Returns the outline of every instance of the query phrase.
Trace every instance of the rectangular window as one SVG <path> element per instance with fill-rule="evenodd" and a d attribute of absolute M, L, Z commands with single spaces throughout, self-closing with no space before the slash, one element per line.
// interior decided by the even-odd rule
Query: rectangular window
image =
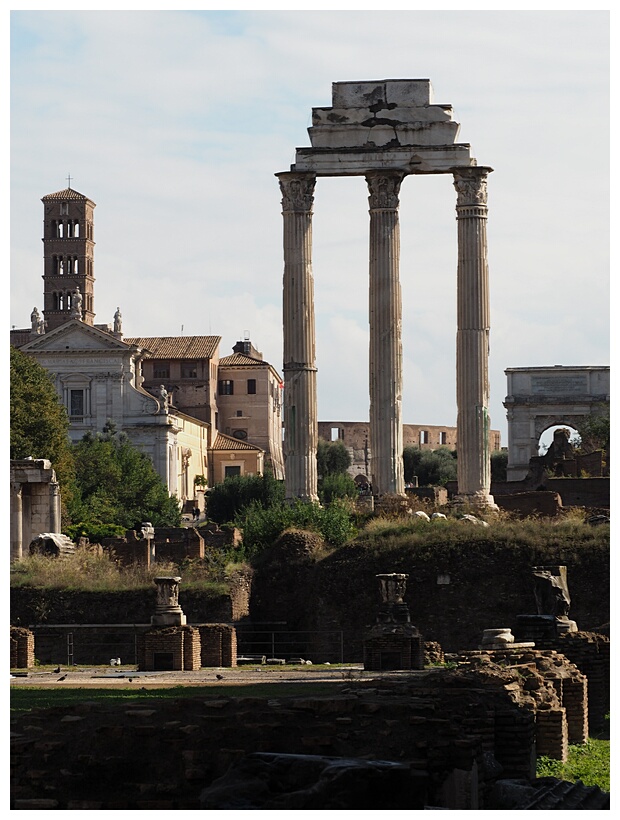
<path fill-rule="evenodd" d="M 194 379 L 197 378 L 197 366 L 196 362 L 183 362 L 181 368 L 181 374 L 182 378 L 190 378 Z"/>
<path fill-rule="evenodd" d="M 218 391 L 220 395 L 234 395 L 234 382 L 231 380 L 219 380 L 218 385 Z"/>
<path fill-rule="evenodd" d="M 225 466 L 225 478 L 236 476 L 241 474 L 241 466 Z"/>
<path fill-rule="evenodd" d="M 84 390 L 70 390 L 70 417 L 80 417 L 84 415 Z"/>
<path fill-rule="evenodd" d="M 256 379 L 248 379 L 247 382 L 247 393 L 250 394 L 256 394 Z"/>
<path fill-rule="evenodd" d="M 429 432 L 426 430 L 421 430 L 420 433 L 420 444 L 428 444 L 429 442 Z"/>
<path fill-rule="evenodd" d="M 447 443 L 447 434 L 445 431 L 441 431 L 440 434 L 440 444 L 442 445 L 446 445 Z"/>
<path fill-rule="evenodd" d="M 243 411 L 241 410 L 237 410 L 236 412 L 236 416 L 238 417 L 242 417 L 243 415 Z"/>
<path fill-rule="evenodd" d="M 159 378 L 168 379 L 170 376 L 170 370 L 168 362 L 153 362 L 153 378 Z"/>

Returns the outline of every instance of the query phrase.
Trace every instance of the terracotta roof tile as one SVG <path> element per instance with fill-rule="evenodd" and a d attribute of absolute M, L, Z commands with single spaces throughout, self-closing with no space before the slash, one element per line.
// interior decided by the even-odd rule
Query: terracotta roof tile
<path fill-rule="evenodd" d="M 227 435 L 220 433 L 218 433 L 212 448 L 214 450 L 234 450 L 257 451 L 262 451 L 262 449 L 248 443 Z"/>
<path fill-rule="evenodd" d="M 30 327 L 26 329 L 12 329 L 10 333 L 10 342 L 14 347 L 18 348 L 33 340 Z"/>
<path fill-rule="evenodd" d="M 211 358 L 216 353 L 222 336 L 181 336 L 179 337 L 138 337 L 132 338 L 124 337 L 124 341 L 129 344 L 135 345 L 148 351 L 146 358 L 161 359 L 198 359 Z"/>
<path fill-rule="evenodd" d="M 84 195 L 70 188 L 68 188 L 57 192 L 49 194 L 43 197 L 41 201 L 64 200 L 86 200 L 93 201 Z"/>
<path fill-rule="evenodd" d="M 239 353 L 235 353 L 219 360 L 220 365 L 225 366 L 241 365 L 242 366 L 269 366 L 267 362 L 246 356 L 245 354 Z"/>

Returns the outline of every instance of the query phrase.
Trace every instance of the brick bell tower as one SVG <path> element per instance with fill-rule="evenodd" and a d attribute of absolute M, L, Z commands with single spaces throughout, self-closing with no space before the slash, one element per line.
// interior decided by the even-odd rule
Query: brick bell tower
<path fill-rule="evenodd" d="M 94 325 L 94 213 L 95 203 L 82 194 L 69 187 L 63 190 L 44 196 L 42 200 L 44 207 L 44 275 L 44 320 L 48 332 L 74 318 L 79 318 L 87 324 Z"/>

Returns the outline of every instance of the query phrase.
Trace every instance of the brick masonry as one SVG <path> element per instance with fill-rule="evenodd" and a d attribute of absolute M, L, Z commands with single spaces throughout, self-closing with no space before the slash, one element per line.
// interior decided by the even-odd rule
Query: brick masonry
<path fill-rule="evenodd" d="M 138 669 L 142 671 L 161 670 L 184 671 L 194 671 L 200 669 L 200 632 L 192 626 L 173 626 L 159 629 L 151 629 L 137 637 Z"/>
<path fill-rule="evenodd" d="M 12 726 L 12 808 L 34 808 L 32 801 L 49 800 L 48 808 L 150 809 L 197 809 L 201 792 L 246 754 L 257 751 L 349 757 L 408 762 L 413 772 L 425 773 L 423 802 L 429 806 L 464 809 L 482 808 L 499 769 L 486 764 L 490 754 L 503 768 L 501 778 L 533 778 L 535 769 L 536 731 L 535 712 L 529 708 L 523 675 L 492 663 L 483 669 L 439 670 L 334 683 L 331 694 L 232 698 L 222 695 L 160 700 L 145 693 L 142 703 L 84 702 L 15 717 Z"/>
<path fill-rule="evenodd" d="M 29 629 L 10 626 L 10 668 L 15 669 L 23 669 L 32 668 L 35 664 L 35 640 L 34 635 Z"/>

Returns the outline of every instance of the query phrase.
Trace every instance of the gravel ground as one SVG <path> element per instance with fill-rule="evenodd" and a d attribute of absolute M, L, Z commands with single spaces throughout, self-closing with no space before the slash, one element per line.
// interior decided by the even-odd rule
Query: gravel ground
<path fill-rule="evenodd" d="M 119 668 L 61 668 L 61 672 L 30 670 L 26 672 L 15 672 L 11 674 L 10 686 L 19 686 L 87 688 L 121 688 L 134 685 L 149 688 L 164 688 L 176 686 L 198 686 L 282 682 L 291 683 L 328 682 L 341 683 L 345 680 L 375 679 L 386 676 L 393 677 L 405 674 L 410 676 L 413 672 L 376 672 L 364 671 L 362 665 L 340 666 L 332 668 L 315 668 L 311 666 L 285 667 L 263 665 L 228 668 L 204 668 L 198 671 L 184 672 L 173 671 L 159 672 L 137 672 L 133 667 Z"/>

